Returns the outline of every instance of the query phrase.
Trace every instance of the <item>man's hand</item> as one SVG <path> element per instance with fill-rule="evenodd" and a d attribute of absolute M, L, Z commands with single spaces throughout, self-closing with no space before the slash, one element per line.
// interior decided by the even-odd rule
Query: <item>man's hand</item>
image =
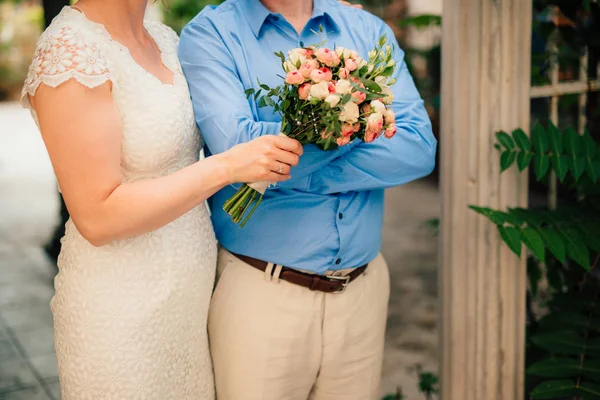
<path fill-rule="evenodd" d="M 350 6 L 356 8 L 362 9 L 364 7 L 360 4 L 353 4 L 347 1 L 344 1 L 340 0 L 340 3 L 346 6 Z"/>

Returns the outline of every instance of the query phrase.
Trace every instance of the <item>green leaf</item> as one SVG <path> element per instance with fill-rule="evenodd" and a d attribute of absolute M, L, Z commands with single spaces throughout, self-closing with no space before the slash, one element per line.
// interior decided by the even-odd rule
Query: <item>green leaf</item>
<path fill-rule="evenodd" d="M 489 208 L 473 206 L 469 206 L 469 208 L 478 213 L 488 218 L 494 223 L 498 225 L 502 225 L 508 221 L 508 214 L 500 211 L 494 210 Z"/>
<path fill-rule="evenodd" d="M 520 257 L 522 248 L 521 241 L 520 228 L 511 227 L 509 226 L 505 227 L 498 225 L 497 227 L 501 237 L 508 246 L 516 255 Z"/>
<path fill-rule="evenodd" d="M 581 157 L 582 156 L 577 156 L 574 158 L 569 158 L 568 160 L 569 168 L 571 171 L 574 180 L 577 181 L 581 178 L 582 175 L 585 170 L 585 167 L 586 159 Z"/>
<path fill-rule="evenodd" d="M 553 168 L 555 172 L 558 179 L 563 182 L 567 174 L 568 170 L 568 157 L 561 155 L 553 154 L 551 158 Z"/>
<path fill-rule="evenodd" d="M 597 152 L 597 145 L 595 141 L 586 129 L 584 133 L 581 137 L 581 140 L 586 158 L 590 159 L 594 158 Z"/>
<path fill-rule="evenodd" d="M 507 133 L 503 131 L 500 131 L 496 133 L 496 135 L 497 139 L 502 146 L 509 150 L 513 150 L 515 146 L 515 144 L 513 140 Z"/>
<path fill-rule="evenodd" d="M 585 269 L 589 271 L 591 266 L 590 263 L 590 254 L 584 240 L 581 236 L 578 230 L 571 228 L 566 228 L 560 231 L 562 235 L 566 242 L 567 254 L 572 260 L 581 266 Z"/>
<path fill-rule="evenodd" d="M 549 228 L 540 229 L 540 233 L 548 249 L 562 264 L 566 264 L 566 246 L 561 236 L 555 229 Z"/>
<path fill-rule="evenodd" d="M 542 262 L 546 261 L 545 260 L 545 254 L 544 243 L 539 233 L 533 228 L 528 226 L 521 230 L 521 237 L 523 242 L 531 251 L 536 258 Z"/>
<path fill-rule="evenodd" d="M 531 143 L 526 133 L 521 129 L 517 129 L 512 132 L 512 134 L 515 142 L 518 148 L 524 151 L 530 151 L 531 149 Z"/>
<path fill-rule="evenodd" d="M 565 358 L 548 358 L 537 362 L 527 368 L 527 374 L 533 375 L 546 378 L 564 378 L 577 376 L 580 373 L 579 362 L 573 359 Z"/>
<path fill-rule="evenodd" d="M 518 167 L 521 172 L 527 168 L 531 162 L 533 158 L 533 154 L 531 152 L 527 151 L 522 151 L 517 154 L 517 163 Z"/>
<path fill-rule="evenodd" d="M 548 133 L 549 147 L 553 154 L 557 155 L 561 155 L 563 152 L 563 140 L 562 135 L 559 129 L 551 122 L 550 122 L 548 126 L 547 135 Z"/>
<path fill-rule="evenodd" d="M 582 400 L 600 399 L 600 385 L 593 384 L 586 381 L 584 381 L 579 384 L 579 388 L 578 393 L 582 396 Z"/>
<path fill-rule="evenodd" d="M 543 179 L 548 171 L 550 164 L 550 158 L 545 154 L 536 154 L 534 157 L 534 170 L 537 180 L 539 181 Z"/>
<path fill-rule="evenodd" d="M 540 326 L 544 328 L 551 328 L 561 330 L 568 329 L 600 330 L 600 319 L 578 313 L 574 313 L 571 309 L 565 311 L 559 311 L 545 315 L 539 321 Z"/>
<path fill-rule="evenodd" d="M 537 153 L 540 154 L 545 153 L 548 149 L 548 138 L 544 129 L 542 125 L 538 122 L 534 127 L 532 131 L 532 140 L 533 146 Z"/>
<path fill-rule="evenodd" d="M 554 399 L 572 395 L 576 393 L 576 386 L 574 382 L 570 380 L 555 380 L 544 382 L 537 386 L 530 392 L 530 396 L 532 400 L 543 399 Z"/>
<path fill-rule="evenodd" d="M 511 150 L 505 150 L 501 155 L 500 159 L 500 163 L 501 171 L 502 172 L 509 168 L 514 162 L 516 158 L 516 152 L 515 152 Z"/>
<path fill-rule="evenodd" d="M 564 138 L 566 153 L 570 156 L 574 158 L 581 153 L 581 146 L 580 137 L 574 129 L 571 127 L 566 129 L 564 134 Z"/>
<path fill-rule="evenodd" d="M 555 332 L 539 334 L 531 337 L 531 341 L 536 345 L 553 353 L 567 355 L 580 355 L 585 346 L 585 342 L 582 337 L 571 331 L 553 331 Z"/>
<path fill-rule="evenodd" d="M 590 178 L 595 184 L 600 177 L 600 161 L 593 159 L 592 160 L 588 159 L 586 163 L 586 171 L 587 173 Z"/>

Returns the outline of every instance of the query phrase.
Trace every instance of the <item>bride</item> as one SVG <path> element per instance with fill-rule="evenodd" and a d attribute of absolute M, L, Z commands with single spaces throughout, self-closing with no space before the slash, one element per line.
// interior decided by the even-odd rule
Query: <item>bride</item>
<path fill-rule="evenodd" d="M 207 313 L 214 280 L 217 246 L 204 200 L 227 184 L 262 180 L 277 181 L 288 179 L 291 166 L 296 165 L 303 150 L 298 142 L 285 137 L 265 136 L 235 147 L 225 153 L 198 161 L 201 139 L 196 127 L 188 90 L 176 53 L 178 35 L 161 23 L 144 21 L 146 0 L 82 0 L 72 7 L 65 7 L 40 38 L 23 92 L 22 103 L 31 109 L 43 137 L 71 217 L 67 223 L 51 307 L 54 315 L 55 341 L 63 400 L 115 400 L 154 399 L 201 400 L 214 398 L 213 378 L 207 339 Z"/>

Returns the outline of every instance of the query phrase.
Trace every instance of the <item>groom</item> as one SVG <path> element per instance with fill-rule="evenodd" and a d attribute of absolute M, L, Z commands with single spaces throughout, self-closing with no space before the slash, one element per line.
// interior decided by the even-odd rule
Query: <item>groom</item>
<path fill-rule="evenodd" d="M 245 99 L 244 90 L 257 86 L 257 80 L 273 87 L 281 83 L 281 65 L 274 52 L 317 43 L 324 39 L 327 47 L 341 46 L 356 50 L 364 59 L 383 33 L 393 42 L 397 82 L 392 88 L 398 133 L 390 140 L 381 139 L 369 144 L 357 141 L 334 151 L 324 152 L 309 144 L 290 180 L 268 190 L 261 205 L 247 225 L 240 229 L 222 209 L 224 201 L 234 194 L 238 186 L 225 188 L 212 198 L 212 218 L 218 240 L 221 244 L 218 271 L 219 278 L 212 302 L 208 321 L 218 400 L 290 399 L 355 400 L 376 399 L 379 390 L 389 289 L 388 267 L 380 254 L 384 188 L 399 185 L 427 175 L 433 169 L 436 144 L 427 115 L 391 29 L 380 19 L 364 11 L 342 5 L 333 0 L 230 0 L 215 8 L 207 8 L 186 26 L 181 35 L 179 56 L 190 87 L 196 119 L 211 154 L 220 153 L 235 145 L 265 134 L 277 134 L 281 128 L 279 116 L 270 108 L 259 108 L 253 98 Z"/>

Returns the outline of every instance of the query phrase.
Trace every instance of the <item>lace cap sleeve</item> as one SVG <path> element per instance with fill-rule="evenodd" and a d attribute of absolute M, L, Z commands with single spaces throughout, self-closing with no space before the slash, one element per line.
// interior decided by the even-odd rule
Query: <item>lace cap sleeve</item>
<path fill-rule="evenodd" d="M 109 69 L 105 58 L 97 45 L 88 39 L 84 34 L 69 26 L 64 26 L 51 31 L 47 31 L 43 34 L 38 42 L 21 95 L 21 103 L 26 108 L 31 108 L 28 95 L 34 95 L 41 82 L 52 87 L 56 87 L 72 78 L 87 87 L 92 88 L 100 85 L 111 79 Z"/>

